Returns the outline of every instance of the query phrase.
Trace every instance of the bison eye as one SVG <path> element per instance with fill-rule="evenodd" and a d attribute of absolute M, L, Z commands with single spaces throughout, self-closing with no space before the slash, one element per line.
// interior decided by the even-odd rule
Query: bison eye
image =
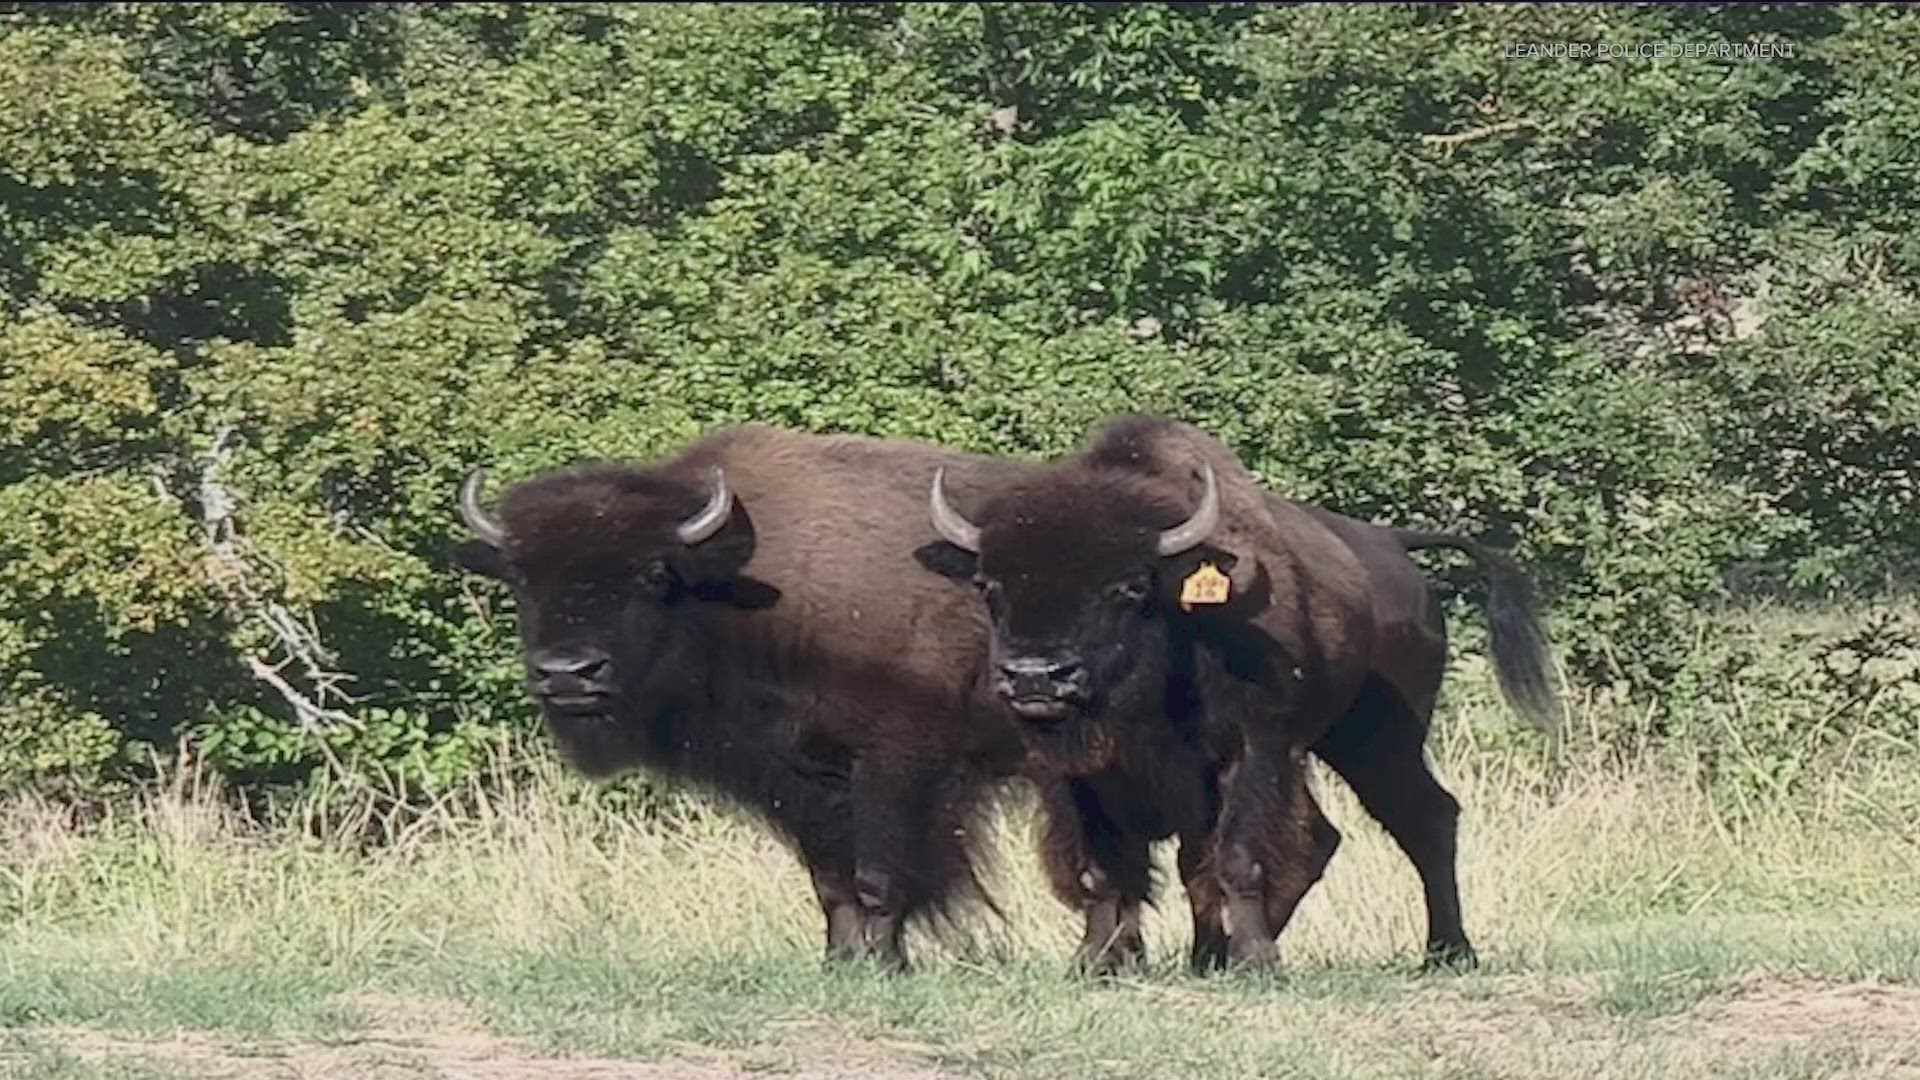
<path fill-rule="evenodd" d="M 986 602 L 990 609 L 997 608 L 1002 594 L 1002 590 L 999 582 L 986 578 L 974 578 L 973 585 Z"/>
<path fill-rule="evenodd" d="M 677 584 L 677 577 L 672 570 L 663 560 L 654 560 L 645 565 L 638 574 L 638 583 L 645 592 L 654 596 L 667 596 Z"/>
<path fill-rule="evenodd" d="M 1144 599 L 1149 591 L 1149 581 L 1144 577 L 1133 577 L 1115 584 L 1109 588 L 1108 592 L 1111 597 L 1122 602 L 1137 602 Z"/>

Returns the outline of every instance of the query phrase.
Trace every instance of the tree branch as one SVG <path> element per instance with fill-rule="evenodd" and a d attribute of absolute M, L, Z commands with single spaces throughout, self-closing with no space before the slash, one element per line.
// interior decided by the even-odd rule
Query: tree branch
<path fill-rule="evenodd" d="M 1425 145 L 1440 148 L 1450 153 L 1459 146 L 1472 142 L 1524 130 L 1537 129 L 1540 125 L 1536 120 L 1529 118 L 1518 118 L 1455 133 L 1443 134 L 1424 134 L 1419 137 Z"/>
<path fill-rule="evenodd" d="M 359 727 L 358 719 L 326 704 L 330 700 L 350 704 L 353 699 L 338 687 L 351 676 L 332 669 L 333 655 L 326 649 L 312 623 L 278 600 L 263 596 L 253 583 L 263 569 L 272 570 L 271 560 L 251 547 L 238 532 L 234 519 L 238 501 L 219 475 L 235 450 L 233 426 L 224 425 L 215 433 L 209 453 L 197 477 L 198 519 L 211 562 L 213 584 L 223 593 L 237 616 L 260 627 L 287 657 L 274 665 L 249 652 L 242 657 L 252 676 L 278 693 L 291 706 L 303 730 L 313 737 L 331 763 L 338 765 L 324 739 L 326 730 L 340 726 Z M 311 694 L 300 691 L 280 673 L 289 664 L 298 664 L 306 681 L 313 687 Z"/>

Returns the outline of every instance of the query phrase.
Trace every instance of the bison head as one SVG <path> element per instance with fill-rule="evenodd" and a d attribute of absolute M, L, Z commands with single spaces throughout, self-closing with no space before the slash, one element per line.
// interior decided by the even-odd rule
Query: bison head
<path fill-rule="evenodd" d="M 1063 465 L 1036 473 L 990 496 L 971 521 L 948 502 L 943 475 L 935 475 L 929 500 L 933 525 L 948 543 L 973 555 L 969 565 L 992 624 L 990 666 L 994 690 L 1025 723 L 1030 740 L 1067 742 L 1084 750 L 1107 742 L 1100 732 L 1103 721 L 1160 714 L 1168 673 L 1170 616 L 1182 582 L 1205 557 L 1230 566 L 1230 558 L 1201 547 L 1220 521 L 1219 496 L 1211 469 L 1203 471 L 1197 507 L 1161 485 L 1129 474 Z"/>
<path fill-rule="evenodd" d="M 497 517 L 480 504 L 481 470 L 471 473 L 459 491 L 460 517 L 473 536 L 455 549 L 455 560 L 470 571 L 506 582 L 515 592 L 528 689 L 564 748 L 589 772 L 614 767 L 624 758 L 608 720 L 633 717 L 645 705 L 663 705 L 698 679 L 703 654 L 696 623 L 685 616 L 688 602 L 730 594 L 753 548 L 753 534 L 745 510 L 737 510 L 723 471 L 715 466 L 705 490 L 647 470 L 594 466 L 537 477 L 507 491 Z"/>

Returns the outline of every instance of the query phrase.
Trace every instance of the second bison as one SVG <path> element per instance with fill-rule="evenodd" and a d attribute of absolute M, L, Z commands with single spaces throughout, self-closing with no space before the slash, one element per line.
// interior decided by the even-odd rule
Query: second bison
<path fill-rule="evenodd" d="M 1422 752 L 1447 654 L 1443 616 L 1408 551 L 1442 545 L 1471 553 L 1490 574 L 1491 647 L 1502 688 L 1527 717 L 1549 724 L 1555 712 L 1543 635 L 1526 581 L 1505 558 L 1463 537 L 1382 528 L 1268 494 L 1221 443 L 1188 425 L 1156 417 L 1110 421 L 1075 458 L 1006 478 L 963 515 L 935 476 L 929 514 L 947 544 L 921 552 L 923 565 L 976 582 L 993 629 L 989 650 L 997 693 L 1021 719 L 1025 739 L 1062 780 L 1048 789 L 1054 888 L 1087 912 L 1083 954 L 1098 967 L 1139 954 L 1139 908 L 1151 898 L 1149 844 L 1170 834 L 1181 836 L 1180 865 L 1194 910 L 1193 963 L 1204 968 L 1227 958 L 1260 965 L 1275 959 L 1273 940 L 1339 841 L 1306 790 L 1300 753 L 1309 748 L 1344 778 L 1418 869 L 1426 893 L 1428 965 L 1470 964 L 1475 956 L 1462 924 L 1455 869 L 1457 802 L 1432 776 Z"/>

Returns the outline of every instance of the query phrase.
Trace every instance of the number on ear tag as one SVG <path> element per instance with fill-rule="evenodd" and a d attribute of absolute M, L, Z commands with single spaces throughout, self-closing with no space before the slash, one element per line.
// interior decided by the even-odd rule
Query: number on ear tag
<path fill-rule="evenodd" d="M 1183 581 L 1179 601 L 1183 609 L 1190 611 L 1194 606 L 1203 604 L 1214 605 L 1227 603 L 1231 586 L 1230 578 L 1209 562 L 1204 562 Z"/>

